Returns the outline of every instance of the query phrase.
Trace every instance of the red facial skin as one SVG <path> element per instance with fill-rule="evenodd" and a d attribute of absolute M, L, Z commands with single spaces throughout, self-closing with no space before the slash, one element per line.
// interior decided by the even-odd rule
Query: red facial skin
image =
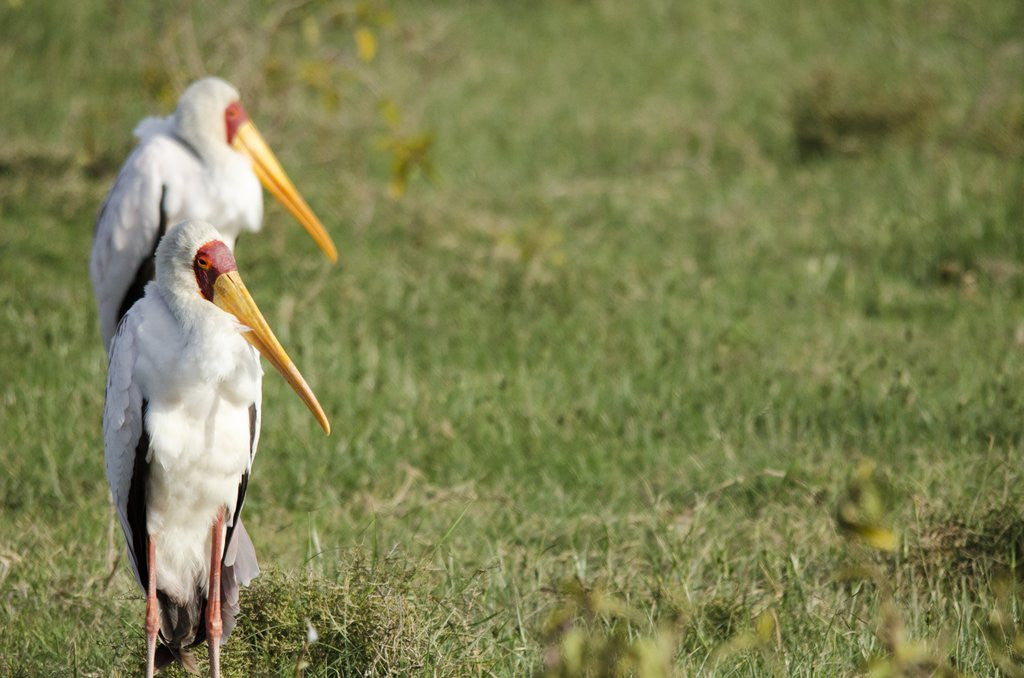
<path fill-rule="evenodd" d="M 206 243 L 199 247 L 193 261 L 193 268 L 199 289 L 203 297 L 209 301 L 213 301 L 214 295 L 214 284 L 220 275 L 232 271 L 237 271 L 237 266 L 234 258 L 229 248 L 222 241 L 215 240 Z"/>
<path fill-rule="evenodd" d="M 235 101 L 228 105 L 225 111 L 225 116 L 227 143 L 232 144 L 237 131 L 240 126 L 249 120 L 249 116 L 239 102 Z"/>

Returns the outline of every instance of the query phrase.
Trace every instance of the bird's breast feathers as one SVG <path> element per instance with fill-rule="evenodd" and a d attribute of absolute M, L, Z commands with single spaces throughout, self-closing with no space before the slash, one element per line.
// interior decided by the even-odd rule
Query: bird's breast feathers
<path fill-rule="evenodd" d="M 195 459 L 211 452 L 247 460 L 249 453 L 249 405 L 260 400 L 262 372 L 257 354 L 243 337 L 233 319 L 211 305 L 209 322 L 197 323 L 196 331 L 185 333 L 159 298 L 148 294 L 133 312 L 141 316 L 135 326 L 138 351 L 134 372 L 144 398 L 148 403 L 146 427 L 156 460 Z"/>

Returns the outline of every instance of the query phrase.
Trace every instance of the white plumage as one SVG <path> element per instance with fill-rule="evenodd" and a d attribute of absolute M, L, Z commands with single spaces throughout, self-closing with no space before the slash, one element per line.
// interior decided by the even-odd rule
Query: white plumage
<path fill-rule="evenodd" d="M 204 591 L 209 577 L 210 529 L 219 508 L 225 505 L 228 516 L 234 516 L 241 478 L 249 471 L 257 441 L 250 447 L 249 407 L 260 408 L 262 371 L 257 353 L 244 339 L 232 317 L 210 304 L 211 316 L 188 332 L 177 322 L 155 283 L 149 283 L 146 296 L 129 311 L 112 347 L 105 424 L 107 474 L 123 524 L 136 447 L 144 426 L 149 439 L 146 503 L 147 532 L 160 535 L 159 590 L 182 603 L 198 588 Z M 146 401 L 145 423 L 141 421 L 141 402 Z"/>

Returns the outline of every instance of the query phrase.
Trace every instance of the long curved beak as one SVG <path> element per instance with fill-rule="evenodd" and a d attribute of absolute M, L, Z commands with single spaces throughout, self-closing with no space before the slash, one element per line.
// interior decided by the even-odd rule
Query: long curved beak
<path fill-rule="evenodd" d="M 219 275 L 213 286 L 213 301 L 218 307 L 234 316 L 239 322 L 249 328 L 243 335 L 282 375 L 304 402 L 320 424 L 326 434 L 330 434 L 331 428 L 324 412 L 317 399 L 303 377 L 278 341 L 249 293 L 237 271 L 229 271 Z"/>
<path fill-rule="evenodd" d="M 231 145 L 252 160 L 254 170 L 262 184 L 281 202 L 304 228 L 327 257 L 336 264 L 338 258 L 337 250 L 332 240 L 320 221 L 299 193 L 251 120 L 247 120 L 238 127 Z"/>

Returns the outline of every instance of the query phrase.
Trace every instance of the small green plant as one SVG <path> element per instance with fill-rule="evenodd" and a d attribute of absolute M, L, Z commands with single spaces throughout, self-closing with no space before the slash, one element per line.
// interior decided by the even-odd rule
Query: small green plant
<path fill-rule="evenodd" d="M 989 618 L 984 629 L 988 652 L 997 668 L 1005 675 L 1011 678 L 1024 678 L 1024 628 L 1014 610 L 1017 601 L 1018 583 L 1010 576 L 1004 574 L 995 578 L 991 586 L 994 597 L 994 604 L 989 614 Z"/>
<path fill-rule="evenodd" d="M 887 599 L 881 605 L 879 622 L 875 633 L 886 654 L 868 660 L 862 670 L 863 674 L 872 678 L 912 678 L 929 676 L 936 678 L 954 678 L 960 674 L 948 662 L 942 652 L 929 642 L 910 638 L 907 633 L 902 616 L 894 603 Z"/>
<path fill-rule="evenodd" d="M 836 515 L 837 527 L 843 535 L 881 551 L 891 552 L 895 550 L 900 542 L 898 532 L 887 523 L 891 502 L 892 490 L 885 478 L 878 470 L 874 462 L 868 459 L 862 459 L 849 479 L 844 493 L 837 506 Z"/>
<path fill-rule="evenodd" d="M 859 546 L 850 550 L 853 561 L 838 577 L 848 583 L 860 580 L 872 584 L 880 599 L 875 630 L 876 637 L 884 652 L 865 661 L 861 668 L 862 674 L 876 678 L 908 678 L 922 676 L 952 677 L 958 675 L 935 642 L 910 638 L 888 578 L 872 559 L 872 551 L 887 553 L 895 551 L 900 543 L 899 532 L 892 526 L 890 516 L 894 502 L 894 492 L 887 479 L 872 460 L 862 459 L 849 478 L 836 510 L 836 526 L 848 542 L 854 542 Z"/>
<path fill-rule="evenodd" d="M 729 657 L 745 652 L 756 652 L 761 654 L 774 675 L 784 675 L 784 668 L 779 653 L 775 650 L 781 650 L 781 632 L 777 615 L 773 609 L 767 609 L 755 617 L 751 628 L 740 632 L 715 649 L 711 659 L 717 665 Z"/>
<path fill-rule="evenodd" d="M 539 673 L 546 678 L 604 677 L 633 676 L 640 678 L 663 678 L 670 675 L 673 640 L 672 634 L 666 630 L 645 637 L 636 630 L 644 621 L 643 617 L 618 598 L 599 587 L 588 588 L 576 578 L 565 582 L 558 588 L 562 601 L 549 615 L 543 630 L 543 668 Z"/>
<path fill-rule="evenodd" d="M 402 117 L 400 111 L 393 101 L 386 99 L 381 101 L 378 108 L 388 128 L 388 132 L 380 136 L 377 141 L 377 147 L 391 155 L 391 178 L 387 193 L 396 200 L 405 194 L 411 177 L 417 172 L 432 180 L 437 177 L 431 154 L 434 140 L 433 134 L 416 132 L 410 133 L 403 131 Z"/>

